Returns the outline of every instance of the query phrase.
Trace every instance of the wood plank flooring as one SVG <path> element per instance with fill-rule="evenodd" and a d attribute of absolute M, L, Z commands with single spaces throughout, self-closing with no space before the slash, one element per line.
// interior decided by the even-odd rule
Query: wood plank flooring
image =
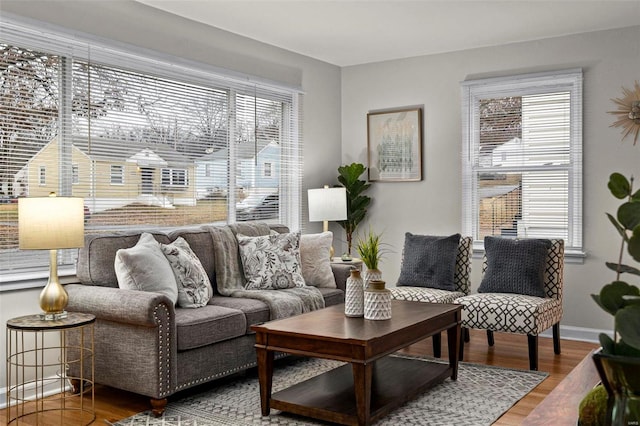
<path fill-rule="evenodd" d="M 565 377 L 597 345 L 591 343 L 563 340 L 561 344 L 562 354 L 557 356 L 553 352 L 552 338 L 541 338 L 539 340 L 539 370 L 551 373 L 543 382 L 501 417 L 494 425 L 519 425 L 522 421 Z M 465 362 L 493 365 L 519 369 L 528 369 L 527 337 L 500 333 L 495 333 L 495 346 L 490 348 L 487 344 L 485 331 L 471 330 L 471 341 L 465 345 Z M 114 422 L 149 408 L 148 398 L 104 386 L 97 385 L 95 391 L 95 404 L 97 416 L 94 425 L 106 425 L 105 421 Z M 431 355 L 433 350 L 430 338 L 404 349 L 405 353 L 416 355 Z M 79 423 L 71 417 L 65 417 L 61 423 L 60 414 L 41 419 L 39 424 L 50 425 L 59 424 L 70 425 Z M 0 410 L 0 425 L 6 425 L 6 410 Z M 446 359 L 447 353 L 445 342 L 441 355 Z M 20 421 L 20 425 L 35 425 L 35 421 L 31 423 Z M 442 340 L 446 341 L 446 334 Z"/>

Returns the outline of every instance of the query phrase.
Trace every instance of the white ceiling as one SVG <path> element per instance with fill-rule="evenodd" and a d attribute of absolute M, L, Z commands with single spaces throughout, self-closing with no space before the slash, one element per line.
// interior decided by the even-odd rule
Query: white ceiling
<path fill-rule="evenodd" d="M 135 0 L 141 3 L 196 21 L 340 66 L 345 66 L 531 40 L 598 30 L 640 25 L 640 0 L 558 0 L 554 1 L 534 0 L 488 1 L 480 0 L 388 0 L 384 1 L 318 0 Z"/>

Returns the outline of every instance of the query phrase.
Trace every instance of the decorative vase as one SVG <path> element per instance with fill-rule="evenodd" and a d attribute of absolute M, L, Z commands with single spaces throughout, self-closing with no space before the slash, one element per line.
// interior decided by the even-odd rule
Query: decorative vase
<path fill-rule="evenodd" d="M 367 268 L 363 273 L 364 285 L 365 290 L 368 286 L 370 281 L 376 280 L 377 281 L 381 281 L 382 279 L 382 274 L 380 270 L 378 269 L 371 269 Z"/>
<path fill-rule="evenodd" d="M 593 354 L 593 359 L 602 382 L 608 394 L 607 415 L 607 425 L 624 425 L 639 424 L 640 420 L 640 358 L 606 354 L 601 349 Z"/>
<path fill-rule="evenodd" d="M 360 270 L 352 267 L 349 277 L 346 282 L 345 303 L 345 315 L 349 317 L 362 317 L 364 314 L 364 281 L 360 274 Z"/>
<path fill-rule="evenodd" d="M 380 280 L 369 281 L 368 287 L 364 291 L 364 318 L 370 320 L 385 320 L 390 319 L 392 314 L 391 301 L 391 291 L 385 288 L 385 282 Z"/>

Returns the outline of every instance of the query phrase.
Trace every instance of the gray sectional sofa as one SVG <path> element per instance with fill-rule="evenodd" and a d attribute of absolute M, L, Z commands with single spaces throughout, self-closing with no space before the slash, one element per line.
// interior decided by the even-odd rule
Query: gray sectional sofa
<path fill-rule="evenodd" d="M 68 311 L 93 313 L 97 319 L 95 327 L 95 382 L 150 397 L 155 415 L 163 413 L 167 397 L 179 391 L 256 366 L 255 341 L 250 325 L 270 320 L 269 306 L 259 300 L 221 296 L 216 290 L 215 249 L 209 228 L 212 224 L 196 228 L 179 228 L 167 233 L 150 231 L 159 242 L 167 244 L 182 236 L 205 267 L 215 293 L 206 306 L 194 310 L 177 307 L 166 296 L 159 293 L 120 289 L 113 266 L 117 249 L 134 247 L 142 232 L 104 234 L 87 237 L 85 247 L 78 252 L 77 275 L 80 283 L 65 286 L 69 296 Z M 349 265 L 332 264 L 331 268 L 336 280 L 337 288 L 320 288 L 327 306 L 343 303 L 345 283 L 350 269 Z M 269 225 L 271 229 L 281 233 L 289 231 L 284 225 Z"/>

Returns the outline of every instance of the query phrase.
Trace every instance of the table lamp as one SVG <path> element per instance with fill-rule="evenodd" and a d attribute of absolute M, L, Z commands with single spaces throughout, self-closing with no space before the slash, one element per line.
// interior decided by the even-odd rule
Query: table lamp
<path fill-rule="evenodd" d="M 40 316 L 42 320 L 56 320 L 64 318 L 68 315 L 65 310 L 68 300 L 68 296 L 65 289 L 59 282 L 57 266 L 57 249 L 79 248 L 84 246 L 84 199 L 75 197 L 57 197 L 53 194 L 47 197 L 37 197 L 19 198 L 18 203 L 19 249 L 50 250 L 49 280 L 47 284 L 42 291 L 39 298 L 39 302 L 43 312 Z"/>
<path fill-rule="evenodd" d="M 314 189 L 308 189 L 308 195 L 309 217 L 309 222 L 319 221 L 323 221 L 323 232 L 328 231 L 328 221 L 332 221 L 347 220 L 346 188 L 342 187 L 331 188 L 326 184 L 324 188 Z M 334 257 L 334 249 L 331 245 L 330 252 L 330 256 Z"/>

